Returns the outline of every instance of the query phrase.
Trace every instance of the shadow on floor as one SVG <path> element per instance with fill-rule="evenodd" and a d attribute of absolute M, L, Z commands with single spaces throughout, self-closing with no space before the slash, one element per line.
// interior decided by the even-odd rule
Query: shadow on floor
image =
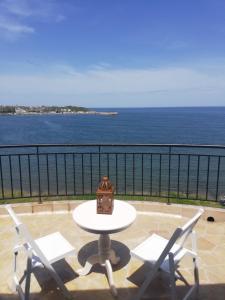
<path fill-rule="evenodd" d="M 84 291 L 86 290 L 71 291 L 71 295 L 74 299 L 79 300 L 116 300 L 110 293 L 108 289 L 103 289 L 101 290 L 90 290 Z M 225 290 L 225 284 L 214 284 L 209 285 L 202 285 L 200 289 L 199 296 L 197 299 L 204 300 L 213 300 L 211 299 L 220 300 L 224 300 Z M 63 300 L 65 299 L 59 290 L 55 290 L 47 291 L 36 294 L 31 292 L 30 300 Z M 135 299 L 135 293 L 137 292 L 137 288 L 118 288 L 118 296 L 117 300 L 126 300 Z M 165 295 L 159 290 L 144 296 L 143 300 L 168 300 L 170 299 L 168 295 Z M 0 300 L 19 300 L 18 296 L 13 294 L 4 294 L 0 292 Z M 178 294 L 183 294 L 183 287 L 178 287 Z M 177 299 L 181 299 L 180 297 Z"/>
<path fill-rule="evenodd" d="M 127 246 L 120 242 L 113 240 L 111 240 L 111 248 L 115 250 L 116 254 L 120 257 L 120 261 L 117 265 L 113 265 L 113 270 L 115 271 L 121 269 L 129 263 L 130 259 L 130 250 Z M 91 255 L 99 253 L 98 252 L 98 241 L 92 241 L 83 246 L 78 253 L 78 260 L 81 266 L 84 266 L 87 260 Z M 105 268 L 104 268 L 99 265 L 94 265 L 91 271 L 92 272 L 103 273 L 105 272 Z"/>
<path fill-rule="evenodd" d="M 171 300 L 170 293 L 170 281 L 169 274 L 164 272 L 159 272 L 155 279 L 151 283 L 147 289 L 143 299 L 148 300 Z M 206 300 L 225 300 L 225 277 L 224 279 L 224 283 L 218 284 L 200 284 L 198 296 L 194 295 L 191 299 Z M 144 280 L 146 274 L 149 269 L 149 265 L 143 263 L 135 272 L 130 275 L 127 279 L 135 285 L 135 286 L 140 287 Z M 178 281 L 176 289 L 178 300 L 184 298 L 190 287 L 188 287 L 180 281 Z M 134 295 L 135 297 L 135 291 L 133 291 Z M 136 298 L 134 297 L 132 300 Z"/>
<path fill-rule="evenodd" d="M 84 287 L 77 285 L 76 280 L 78 276 L 75 272 L 65 260 L 61 260 L 54 264 L 56 270 L 62 279 L 64 283 L 70 283 L 70 292 L 72 297 L 77 300 L 115 300 L 115 299 L 112 295 L 109 288 L 105 289 L 93 289 L 85 290 L 85 277 L 84 280 Z M 35 270 L 34 274 L 42 290 L 38 293 L 33 293 L 31 288 L 30 300 L 63 300 L 65 299 L 54 280 L 52 279 L 44 268 L 39 268 Z M 124 279 L 124 282 L 120 284 L 126 286 L 123 288 L 118 288 L 118 295 L 117 300 L 135 300 L 135 295 L 143 280 L 146 269 L 146 265 L 143 265 L 128 277 Z M 148 300 L 169 300 L 170 298 L 169 281 L 168 276 L 163 274 L 158 276 L 150 285 L 143 299 Z M 199 295 L 198 300 L 225 300 L 225 283 L 223 284 L 205 284 L 200 285 Z M 129 262 L 129 249 L 124 244 L 114 241 L 113 240 L 112 246 L 119 254 L 121 258 L 121 262 L 117 268 L 121 268 Z M 85 263 L 85 258 L 96 249 L 97 251 L 97 242 L 91 242 L 80 250 L 79 254 L 81 262 Z M 0 300 L 18 300 L 19 298 L 17 294 L 9 293 L 10 294 L 0 292 Z M 178 286 L 177 289 L 178 299 L 182 299 L 187 290 L 186 286 Z M 103 268 L 96 266 L 96 271 L 93 267 L 93 272 L 105 273 L 104 272 Z M 125 281 L 128 281 L 133 284 L 133 287 L 129 286 Z M 86 280 L 91 280 L 87 275 Z M 93 281 L 93 286 L 96 284 Z"/>
<path fill-rule="evenodd" d="M 39 285 L 43 291 L 47 291 L 57 289 L 56 283 L 55 282 L 45 268 L 41 267 L 38 267 L 33 270 L 33 274 L 35 277 Z M 53 264 L 54 269 L 55 269 L 57 274 L 59 274 L 59 275 L 62 280 L 64 284 L 73 280 L 79 276 L 79 275 L 75 273 L 74 269 L 72 268 L 71 267 L 65 259 L 61 259 L 63 260 L 58 261 Z"/>

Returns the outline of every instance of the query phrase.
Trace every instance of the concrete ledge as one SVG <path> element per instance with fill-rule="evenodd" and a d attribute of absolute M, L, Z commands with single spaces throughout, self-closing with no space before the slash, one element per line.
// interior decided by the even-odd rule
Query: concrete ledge
<path fill-rule="evenodd" d="M 19 203 L 17 204 L 13 204 L 13 207 L 16 213 L 20 214 L 21 213 L 33 213 L 33 207 L 32 203 Z"/>
<path fill-rule="evenodd" d="M 32 212 L 34 213 L 49 212 L 53 212 L 53 203 L 49 202 L 44 203 L 46 202 L 42 203 L 44 204 L 33 204 L 32 207 Z"/>
<path fill-rule="evenodd" d="M 69 212 L 73 210 L 76 206 L 83 202 L 79 200 L 71 200 L 69 201 L 55 201 L 45 202 L 41 204 L 35 202 L 29 203 L 17 203 L 12 205 L 16 213 L 21 214 L 42 213 L 49 212 L 47 213 L 62 212 Z M 134 205 L 137 211 L 143 212 L 147 211 L 169 214 L 181 215 L 183 217 L 187 217 L 189 218 L 195 214 L 196 210 L 198 210 L 199 206 L 186 205 L 180 204 L 173 204 L 169 205 L 165 203 L 154 202 L 142 201 L 135 201 L 131 200 L 133 201 L 128 201 L 133 205 Z M 202 218 L 206 221 L 208 217 L 212 217 L 216 222 L 225 222 L 225 209 L 214 208 L 208 207 L 203 207 L 205 211 Z M 4 205 L 0 205 L 0 216 L 7 215 Z"/>

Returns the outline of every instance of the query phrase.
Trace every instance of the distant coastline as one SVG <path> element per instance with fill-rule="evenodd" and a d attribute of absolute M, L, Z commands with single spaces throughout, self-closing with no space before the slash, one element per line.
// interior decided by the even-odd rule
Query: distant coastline
<path fill-rule="evenodd" d="M 0 105 L 0 115 L 53 115 L 57 115 L 61 114 L 66 115 L 99 115 L 114 116 L 118 114 L 118 112 L 104 111 L 105 112 L 99 111 L 90 110 L 87 108 L 75 106 L 22 106 L 6 106 Z"/>

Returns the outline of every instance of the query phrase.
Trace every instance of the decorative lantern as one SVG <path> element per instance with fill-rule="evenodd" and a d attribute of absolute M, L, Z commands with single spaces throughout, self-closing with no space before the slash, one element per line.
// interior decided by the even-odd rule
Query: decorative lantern
<path fill-rule="evenodd" d="M 96 193 L 97 201 L 97 214 L 112 214 L 113 210 L 114 192 L 114 188 L 109 179 L 107 176 L 103 176 Z"/>

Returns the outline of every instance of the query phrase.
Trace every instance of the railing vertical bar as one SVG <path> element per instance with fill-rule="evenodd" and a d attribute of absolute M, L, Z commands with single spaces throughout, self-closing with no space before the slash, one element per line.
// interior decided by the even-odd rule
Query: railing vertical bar
<path fill-rule="evenodd" d="M 133 196 L 135 192 L 135 191 L 134 184 L 135 186 L 134 173 L 135 175 L 134 164 L 134 153 L 132 153 L 132 182 Z"/>
<path fill-rule="evenodd" d="M 190 155 L 188 155 L 188 161 L 187 176 L 187 186 L 186 190 L 187 200 L 189 197 L 189 185 L 190 171 Z"/>
<path fill-rule="evenodd" d="M 84 156 L 83 158 L 84 154 L 82 152 L 81 156 L 82 170 L 82 193 L 84 196 Z"/>
<path fill-rule="evenodd" d="M 126 188 L 127 183 L 127 179 L 126 176 L 127 178 L 126 173 L 126 157 L 127 159 L 126 154 L 125 152 L 124 157 L 124 180 L 125 192 L 125 196 L 127 192 L 127 186 Z"/>
<path fill-rule="evenodd" d="M 50 189 L 49 174 L 49 156 L 50 155 L 46 154 L 46 166 L 47 180 L 47 185 L 48 197 L 50 194 Z"/>
<path fill-rule="evenodd" d="M 159 197 L 161 197 L 161 178 L 162 164 L 162 155 L 160 152 L 159 157 Z"/>
<path fill-rule="evenodd" d="M 133 158 L 131 158 L 132 164 L 132 195 L 134 195 L 134 154 L 133 152 L 131 157 Z"/>
<path fill-rule="evenodd" d="M 55 153 L 55 157 L 56 169 L 56 194 L 59 195 L 59 189 L 58 174 L 58 157 L 57 153 Z"/>
<path fill-rule="evenodd" d="M 196 201 L 198 199 L 199 185 L 199 178 L 200 164 L 200 155 L 198 155 L 197 166 L 197 177 L 196 192 Z"/>
<path fill-rule="evenodd" d="M 91 195 L 93 192 L 93 182 L 92 184 L 93 178 L 93 173 L 92 158 L 92 153 L 90 153 L 90 177 L 91 191 Z"/>
<path fill-rule="evenodd" d="M 209 176 L 210 162 L 210 156 L 207 156 L 207 174 L 206 189 L 206 200 L 208 200 L 209 185 Z"/>
<path fill-rule="evenodd" d="M 2 164 L 2 158 L 0 155 L 0 171 L 1 185 L 2 195 L 2 199 L 6 198 L 3 196 L 5 196 L 4 189 L 4 183 L 3 179 L 4 181 L 3 177 Z"/>
<path fill-rule="evenodd" d="M 75 157 L 75 153 L 73 153 L 73 183 L 74 195 L 76 195 L 76 170 Z"/>
<path fill-rule="evenodd" d="M 169 167 L 168 182 L 168 200 L 167 204 L 170 204 L 170 189 L 171 187 L 170 188 L 171 182 L 170 182 L 171 180 L 171 149 L 172 151 L 171 146 L 169 146 Z"/>
<path fill-rule="evenodd" d="M 19 178 L 20 190 L 20 194 L 22 198 L 23 196 L 23 189 L 22 178 L 21 163 L 21 155 L 19 154 L 18 156 L 19 160 L 18 158 L 19 166 Z"/>
<path fill-rule="evenodd" d="M 64 152 L 64 181 L 65 189 L 66 197 L 68 194 L 67 179 L 67 164 L 66 155 Z"/>
<path fill-rule="evenodd" d="M 109 178 L 109 153 L 107 153 L 107 175 Z"/>
<path fill-rule="evenodd" d="M 153 181 L 152 178 L 153 172 L 152 167 L 153 159 L 153 155 L 151 152 L 151 163 L 150 176 L 151 176 L 150 183 L 150 196 L 152 196 L 152 185 Z"/>
<path fill-rule="evenodd" d="M 42 203 L 41 194 L 41 187 L 40 172 L 40 159 L 39 154 L 40 156 L 39 152 L 39 148 L 37 145 L 36 150 L 37 160 L 38 176 L 38 190 L 39 196 L 38 194 L 39 198 L 39 203 Z"/>
<path fill-rule="evenodd" d="M 30 195 L 32 198 L 32 185 L 31 170 L 30 160 L 30 156 L 28 153 L 28 167 L 29 181 L 29 187 Z"/>
<path fill-rule="evenodd" d="M 98 146 L 98 150 L 99 162 L 99 183 L 101 179 L 101 146 Z"/>
<path fill-rule="evenodd" d="M 141 172 L 142 170 L 141 174 L 142 178 L 141 176 L 142 188 L 141 186 L 142 190 L 141 188 L 142 196 L 144 195 L 144 161 L 143 152 L 141 155 Z"/>
<path fill-rule="evenodd" d="M 219 186 L 220 172 L 220 158 L 221 158 L 219 155 L 218 160 L 217 174 L 216 187 L 216 199 L 214 200 L 218 201 L 218 196 Z"/>
<path fill-rule="evenodd" d="M 179 199 L 180 195 L 180 156 L 182 155 L 178 154 L 178 172 L 177 176 L 178 180 L 177 183 L 177 196 Z"/>
<path fill-rule="evenodd" d="M 11 191 L 11 197 L 14 198 L 14 188 L 13 183 L 12 172 L 12 168 L 11 155 L 9 155 L 9 165 L 10 177 Z"/>
<path fill-rule="evenodd" d="M 116 152 L 115 156 L 116 154 L 116 192 L 118 195 L 118 155 Z"/>

